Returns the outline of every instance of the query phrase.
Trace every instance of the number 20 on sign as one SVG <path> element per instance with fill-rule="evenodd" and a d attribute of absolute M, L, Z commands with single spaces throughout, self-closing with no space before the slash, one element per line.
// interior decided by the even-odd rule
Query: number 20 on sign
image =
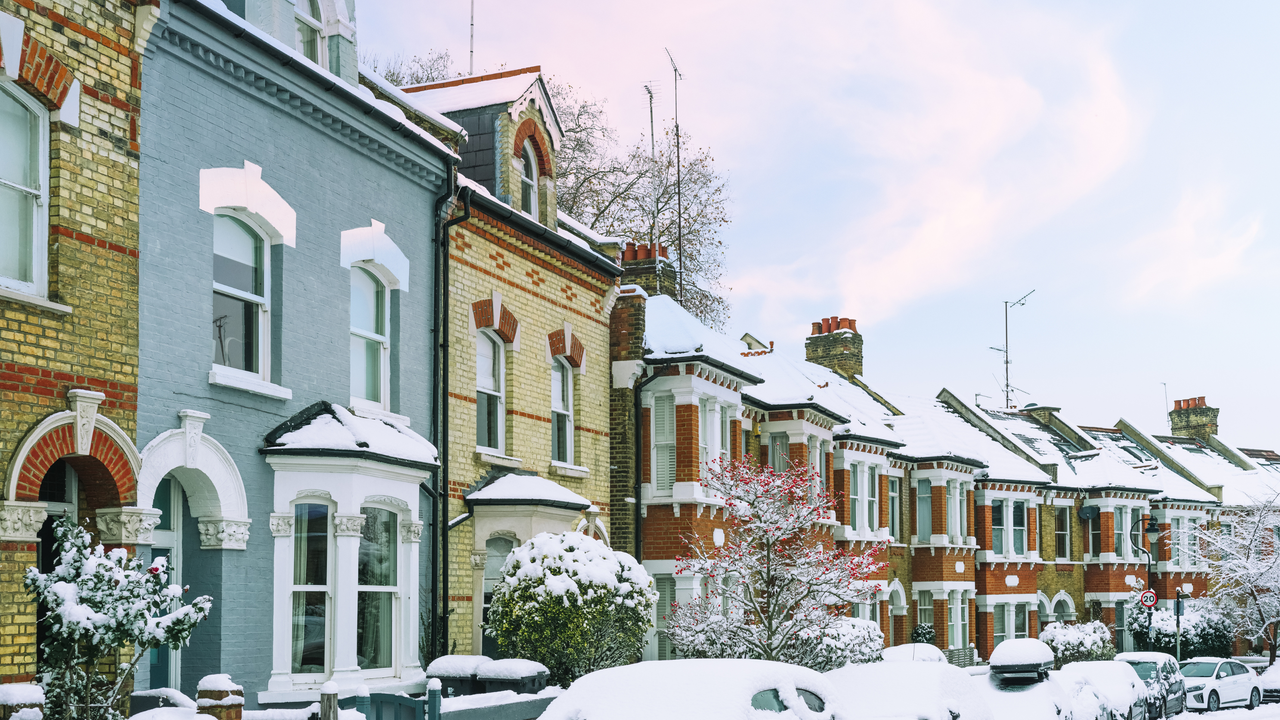
<path fill-rule="evenodd" d="M 1156 593 L 1151 590 L 1145 590 L 1140 596 L 1139 600 L 1142 605 L 1146 607 L 1151 608 L 1157 604 L 1158 600 Z"/>

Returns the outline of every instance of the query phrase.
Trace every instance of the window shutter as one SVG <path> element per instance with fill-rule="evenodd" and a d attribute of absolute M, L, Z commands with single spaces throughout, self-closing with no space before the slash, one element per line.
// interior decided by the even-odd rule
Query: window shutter
<path fill-rule="evenodd" d="M 675 420 L 674 396 L 656 396 L 654 404 L 655 471 L 656 493 L 661 494 L 669 494 L 672 490 L 676 475 Z"/>
<path fill-rule="evenodd" d="M 654 424 L 655 442 L 674 442 L 675 422 L 674 396 L 666 395 L 655 397 L 654 406 Z"/>
<path fill-rule="evenodd" d="M 657 609 L 656 627 L 664 630 L 667 624 L 666 617 L 671 611 L 671 605 L 674 600 L 674 578 L 670 575 L 658 575 L 655 579 L 655 584 L 659 595 Z"/>

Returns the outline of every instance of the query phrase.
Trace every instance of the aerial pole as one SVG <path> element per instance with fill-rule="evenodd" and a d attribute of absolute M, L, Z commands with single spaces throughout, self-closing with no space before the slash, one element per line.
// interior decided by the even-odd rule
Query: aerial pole
<path fill-rule="evenodd" d="M 468 75 L 474 76 L 474 14 L 475 0 L 471 0 L 470 7 L 470 45 L 469 70 Z"/>
<path fill-rule="evenodd" d="M 656 139 L 654 133 L 654 92 L 651 84 L 644 85 L 644 89 L 648 96 L 650 113 L 651 131 L 651 161 L 652 165 L 656 170 Z M 654 234 L 657 220 L 658 210 L 658 197 L 656 193 L 654 195 L 654 211 L 651 219 L 650 236 L 650 245 L 652 246 L 654 242 Z"/>
<path fill-rule="evenodd" d="M 1009 332 L 1008 315 L 1010 307 L 1016 307 L 1024 305 L 1026 300 L 1035 291 L 1034 289 L 1015 301 L 1004 301 L 1004 318 L 1005 340 L 1003 348 L 1005 376 L 1005 383 L 1004 392 L 1006 409 L 1011 407 L 1011 392 L 1012 388 L 1010 381 Z"/>
<path fill-rule="evenodd" d="M 683 78 L 673 57 L 667 48 L 667 53 L 673 70 L 674 82 L 675 128 L 676 138 L 677 172 L 677 249 L 679 257 L 679 285 L 678 292 L 681 303 L 685 301 L 684 290 L 685 274 L 682 232 L 682 199 L 681 136 L 678 118 L 678 81 Z"/>

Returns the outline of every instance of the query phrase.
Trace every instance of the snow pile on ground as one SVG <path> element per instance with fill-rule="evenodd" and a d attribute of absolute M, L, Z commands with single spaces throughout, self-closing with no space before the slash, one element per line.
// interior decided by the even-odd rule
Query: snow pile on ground
<path fill-rule="evenodd" d="M 132 697 L 159 697 L 164 698 L 173 705 L 179 708 L 195 709 L 197 706 L 195 702 L 177 690 L 172 688 L 160 688 L 158 689 L 136 691 L 132 693 Z"/>
<path fill-rule="evenodd" d="M 533 580 L 535 594 L 563 596 L 567 605 L 569 595 L 590 599 L 603 590 L 617 597 L 615 601 L 634 608 L 642 595 L 651 595 L 654 603 L 657 594 L 649 573 L 628 554 L 615 551 L 599 540 L 577 533 L 541 533 L 513 550 L 507 559 L 503 571 L 503 582 L 512 590 L 523 580 Z"/>
<path fill-rule="evenodd" d="M 43 705 L 45 701 L 44 689 L 40 686 L 28 683 L 14 683 L 10 684 L 0 684 L 0 705 L 14 706 L 19 705 Z"/>
<path fill-rule="evenodd" d="M 130 720 L 196 720 L 199 716 L 194 708 L 178 707 L 173 708 L 159 708 L 146 711 L 130 716 Z M 249 713 L 243 714 L 247 717 Z"/>
<path fill-rule="evenodd" d="M 426 675 L 433 677 L 440 677 L 457 678 L 470 677 L 475 674 L 477 669 L 480 665 L 492 661 L 489 657 L 481 655 L 446 655 L 437 658 L 430 663 L 426 669 Z"/>
<path fill-rule="evenodd" d="M 887 662 L 927 662 L 946 663 L 947 661 L 944 653 L 934 645 L 923 643 L 910 643 L 887 648 L 882 651 L 882 659 Z"/>
<path fill-rule="evenodd" d="M 487 680 L 514 680 L 549 673 L 548 668 L 544 665 L 535 661 L 524 659 L 511 658 L 491 661 L 479 665 L 476 670 L 478 679 Z"/>
<path fill-rule="evenodd" d="M 576 509 L 586 509 L 592 504 L 590 500 L 550 480 L 537 476 L 508 474 L 494 480 L 481 489 L 466 496 L 470 502 L 483 501 L 528 500 L 541 500 L 559 504 Z"/>
<path fill-rule="evenodd" d="M 273 709 L 250 711 L 243 711 L 242 720 L 309 720 L 313 714 L 318 715 L 320 711 L 320 703 L 317 702 L 301 709 Z M 338 715 L 339 720 L 367 720 L 363 714 L 353 709 L 340 709 Z M 173 718 L 158 718 L 153 720 L 181 720 L 175 717 Z"/>
<path fill-rule="evenodd" d="M 1259 677 L 1259 684 L 1265 690 L 1273 690 L 1280 689 L 1280 661 L 1273 665 L 1265 670 Z"/>
<path fill-rule="evenodd" d="M 606 718 L 610 720 L 653 720 L 657 718 L 696 718 L 700 720 L 795 720 L 825 717 L 808 711 L 796 689 L 802 689 L 817 696 L 837 720 L 846 720 L 852 716 L 838 710 L 843 701 L 828 679 L 813 670 L 798 666 L 759 660 L 725 659 L 688 659 L 645 662 L 597 671 L 580 678 L 548 707 L 538 720 L 577 720 L 581 718 Z M 773 692 L 789 708 L 803 708 L 801 712 L 752 710 L 752 697 L 761 692 Z"/>
<path fill-rule="evenodd" d="M 993 716 L 977 685 L 985 679 L 973 679 L 964 670 L 943 662 L 891 662 L 847 666 L 824 674 L 844 700 L 844 706 L 858 712 L 860 717 L 874 718 L 905 717 L 927 720 L 951 720 L 956 717 L 966 720 L 991 720 Z"/>
<path fill-rule="evenodd" d="M 1038 664 L 1053 663 L 1054 655 L 1050 647 L 1040 640 L 1029 638 L 1021 638 L 1002 641 L 994 650 L 991 655 L 989 665 L 997 666 L 1034 665 Z"/>
<path fill-rule="evenodd" d="M 441 698 L 441 709 L 442 713 L 521 702 L 540 698 L 555 697 L 563 693 L 563 689 L 553 685 L 535 694 L 519 694 L 509 690 L 497 692 L 471 695 L 452 698 Z"/>

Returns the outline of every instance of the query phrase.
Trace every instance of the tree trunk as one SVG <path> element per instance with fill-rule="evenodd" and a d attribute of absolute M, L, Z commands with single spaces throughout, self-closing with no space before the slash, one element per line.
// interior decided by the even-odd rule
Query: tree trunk
<path fill-rule="evenodd" d="M 1275 664 L 1277 652 L 1276 637 L 1276 626 L 1274 623 L 1269 626 L 1269 632 L 1266 636 L 1269 648 L 1269 667 Z"/>

